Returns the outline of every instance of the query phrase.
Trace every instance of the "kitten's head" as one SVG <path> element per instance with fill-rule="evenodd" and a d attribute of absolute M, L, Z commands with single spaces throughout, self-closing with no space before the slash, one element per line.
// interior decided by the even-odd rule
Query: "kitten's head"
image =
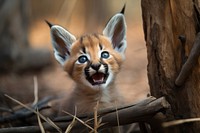
<path fill-rule="evenodd" d="M 61 26 L 49 24 L 51 28 L 51 36 L 52 42 L 54 49 L 54 53 L 55 57 L 59 63 L 63 66 L 64 70 L 67 71 L 70 76 L 77 84 L 86 87 L 84 88 L 97 89 L 104 89 L 114 81 L 114 78 L 119 71 L 121 64 L 125 57 L 124 53 L 126 48 L 126 26 L 125 19 L 123 13 L 118 13 L 112 17 L 107 24 L 104 30 L 102 35 L 100 34 L 91 34 L 83 36 L 78 39 L 68 31 L 61 27 Z"/>

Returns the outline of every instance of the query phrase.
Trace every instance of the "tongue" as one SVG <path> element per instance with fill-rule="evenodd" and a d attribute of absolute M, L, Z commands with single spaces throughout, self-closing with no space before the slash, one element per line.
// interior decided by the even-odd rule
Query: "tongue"
<path fill-rule="evenodd" d="M 102 73 L 94 73 L 96 74 L 92 75 L 93 82 L 99 83 L 103 82 L 104 78 L 104 74 Z"/>

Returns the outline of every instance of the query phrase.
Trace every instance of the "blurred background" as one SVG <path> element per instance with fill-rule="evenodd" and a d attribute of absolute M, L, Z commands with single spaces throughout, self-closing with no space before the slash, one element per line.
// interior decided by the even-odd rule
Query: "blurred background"
<path fill-rule="evenodd" d="M 145 98 L 149 92 L 147 73 L 146 69 L 147 65 L 147 59 L 146 48 L 143 33 L 140 0 L 56 0 L 14 0 L 0 0 L 0 79 L 0 103 L 3 106 L 8 106 L 8 102 L 3 95 L 7 94 L 16 99 L 24 103 L 33 102 L 34 98 L 34 87 L 33 76 L 37 77 L 39 92 L 39 98 L 60 93 L 65 93 L 67 98 L 73 87 L 73 82 L 62 69 L 59 63 L 56 62 L 53 55 L 52 47 L 50 37 L 50 30 L 44 20 L 47 20 L 52 23 L 60 25 L 64 27 L 76 36 L 80 36 L 83 34 L 96 32 L 101 34 L 105 25 L 111 16 L 120 11 L 126 2 L 126 6 L 125 15 L 128 29 L 127 30 L 127 40 L 128 44 L 126 54 L 126 59 L 122 69 L 117 78 L 118 89 L 128 103 L 133 103 Z"/>

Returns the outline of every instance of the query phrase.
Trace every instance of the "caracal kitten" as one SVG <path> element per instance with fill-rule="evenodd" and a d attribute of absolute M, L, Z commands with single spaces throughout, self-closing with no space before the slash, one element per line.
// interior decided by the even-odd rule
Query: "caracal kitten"
<path fill-rule="evenodd" d="M 103 31 L 103 34 L 88 34 L 77 38 L 71 33 L 69 31 L 58 25 L 53 25 L 48 22 L 50 29 L 51 38 L 54 50 L 54 55 L 57 61 L 61 64 L 63 68 L 74 81 L 75 85 L 74 90 L 68 99 L 62 104 L 61 109 L 70 113 L 74 114 L 75 107 L 77 107 L 77 114 L 89 112 L 93 112 L 98 101 L 99 103 L 99 109 L 110 107 L 115 107 L 117 102 L 118 105 L 122 104 L 122 100 L 116 88 L 115 81 L 116 76 L 120 70 L 122 64 L 125 58 L 125 52 L 127 44 L 126 37 L 126 24 L 124 14 L 124 7 L 122 12 L 115 14 L 108 22 Z"/>

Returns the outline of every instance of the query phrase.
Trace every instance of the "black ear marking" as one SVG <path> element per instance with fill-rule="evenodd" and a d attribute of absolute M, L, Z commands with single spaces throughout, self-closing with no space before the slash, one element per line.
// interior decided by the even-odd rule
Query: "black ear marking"
<path fill-rule="evenodd" d="M 51 29 L 52 26 L 54 25 L 46 20 L 45 21 Z"/>
<path fill-rule="evenodd" d="M 124 14 L 126 6 L 126 3 L 125 3 L 120 13 L 123 14 Z"/>

